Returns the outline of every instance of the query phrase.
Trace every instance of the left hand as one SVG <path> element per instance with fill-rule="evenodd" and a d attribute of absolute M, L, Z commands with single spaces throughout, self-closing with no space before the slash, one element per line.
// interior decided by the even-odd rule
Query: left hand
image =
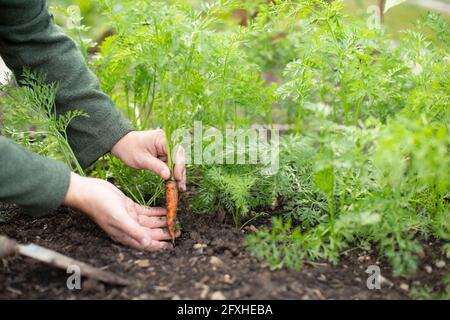
<path fill-rule="evenodd" d="M 126 165 L 135 169 L 145 169 L 150 170 L 165 180 L 170 179 L 170 171 L 167 165 L 167 158 L 166 137 L 163 130 L 157 129 L 158 130 L 136 131 L 130 132 L 117 142 L 112 149 L 111 153 L 119 158 Z M 185 158 L 184 149 L 178 148 L 174 162 L 174 171 L 173 173 L 180 191 L 186 191 L 186 179 Z"/>
<path fill-rule="evenodd" d="M 65 205 L 79 210 L 88 216 L 114 240 L 137 249 L 150 251 L 164 249 L 168 249 L 173 246 L 165 240 L 170 240 L 170 235 L 165 229 L 167 226 L 166 213 L 166 209 L 162 208 L 151 208 L 142 206 L 134 202 L 123 194 L 119 189 L 109 182 L 105 180 L 83 177 L 71 172 L 69 187 L 64 200 Z M 177 231 L 176 235 L 177 237 L 181 234 Z"/>

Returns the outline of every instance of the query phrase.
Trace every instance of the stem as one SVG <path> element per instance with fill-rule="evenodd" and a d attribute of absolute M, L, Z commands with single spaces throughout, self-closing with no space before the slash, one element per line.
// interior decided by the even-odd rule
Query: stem
<path fill-rule="evenodd" d="M 148 99 L 149 99 L 150 91 L 152 84 L 151 80 L 148 80 L 148 84 L 146 87 L 146 92 L 143 98 L 141 103 L 142 113 L 141 117 L 142 121 L 141 124 L 143 129 L 146 129 L 148 124 L 148 120 L 150 115 L 146 112 Z"/>
<path fill-rule="evenodd" d="M 325 98 L 326 94 L 326 84 L 325 73 L 322 68 L 321 72 L 322 74 L 321 80 L 322 82 L 322 86 L 320 91 L 321 101 L 324 105 L 326 102 Z"/>
<path fill-rule="evenodd" d="M 331 194 L 327 197 L 328 199 L 329 211 L 330 229 L 330 233 L 332 239 L 334 236 L 335 217 L 335 211 L 334 202 L 332 194 Z"/>
<path fill-rule="evenodd" d="M 86 176 L 73 151 L 71 147 L 68 142 L 68 138 L 66 130 L 66 128 L 64 129 L 62 135 L 55 127 L 55 134 L 58 141 L 63 145 L 62 149 L 68 163 L 73 162 L 75 165 L 77 171 L 80 176 Z M 70 153 L 69 154 L 68 160 L 66 152 Z"/>
<path fill-rule="evenodd" d="M 260 212 L 262 213 L 257 213 L 251 218 L 244 223 L 240 226 L 240 230 L 241 230 L 248 224 L 252 221 L 262 216 L 266 216 L 268 214 L 264 212 Z"/>
<path fill-rule="evenodd" d="M 273 128 L 272 111 L 272 106 L 270 104 L 266 104 L 268 105 L 266 109 L 266 124 L 268 124 L 271 130 L 275 129 Z"/>
<path fill-rule="evenodd" d="M 295 129 L 296 133 L 300 133 L 301 131 L 301 118 L 302 104 L 300 101 L 297 106 L 297 110 L 296 125 Z"/>
<path fill-rule="evenodd" d="M 239 224 L 239 210 L 236 206 L 234 214 L 234 219 L 235 227 L 238 228 Z"/>
<path fill-rule="evenodd" d="M 185 64 L 184 72 L 184 76 L 185 80 L 183 84 L 183 92 L 188 92 L 187 87 L 188 81 L 189 83 L 188 71 L 190 70 L 192 61 L 192 57 L 194 52 L 195 47 L 195 43 L 193 43 L 192 42 L 187 60 L 187 61 Z M 186 104 L 182 103 L 181 110 L 181 114 L 184 114 L 185 110 L 185 105 Z"/>
<path fill-rule="evenodd" d="M 163 186 L 165 184 L 161 183 L 159 184 L 158 184 L 157 188 L 153 195 L 146 203 L 147 206 L 154 205 L 155 205 L 156 200 L 159 196 L 163 194 L 165 190 Z"/>
<path fill-rule="evenodd" d="M 301 129 L 301 117 L 303 101 L 305 96 L 305 92 L 302 92 L 302 99 L 301 98 L 297 106 L 297 110 L 296 127 L 296 133 L 300 133 Z M 302 72 L 301 81 L 301 85 L 303 86 L 299 89 L 301 89 L 301 91 L 305 91 L 307 90 L 303 90 L 305 81 L 306 73 L 306 65 L 304 65 Z"/>
<path fill-rule="evenodd" d="M 132 118 L 130 111 L 131 111 L 129 107 L 129 89 L 127 80 L 125 80 L 124 88 L 125 90 L 126 107 L 127 115 L 129 120 L 133 119 Z"/>
<path fill-rule="evenodd" d="M 339 48 L 337 38 L 328 19 L 326 19 L 327 26 L 329 30 L 335 44 L 336 48 Z"/>
<path fill-rule="evenodd" d="M 345 125 L 348 126 L 349 126 L 349 111 L 346 94 L 345 83 L 342 75 L 340 82 L 341 90 L 340 89 L 341 97 L 341 103 L 344 110 L 345 120 Z"/>
<path fill-rule="evenodd" d="M 152 83 L 152 90 L 151 101 L 148 110 L 146 119 L 147 119 L 146 125 L 148 126 L 148 122 L 150 118 L 151 119 L 152 127 L 154 127 L 154 120 L 152 116 L 151 117 L 152 113 L 153 110 L 156 92 L 156 79 L 157 75 L 156 64 L 154 67 L 154 73 Z"/>
<path fill-rule="evenodd" d="M 223 131 L 225 128 L 225 122 L 226 114 L 224 106 L 225 98 L 225 80 L 228 63 L 229 55 L 231 51 L 232 45 L 233 44 L 231 44 L 228 49 L 225 58 L 223 68 L 222 78 L 221 89 L 221 102 L 220 107 L 222 126 Z"/>
<path fill-rule="evenodd" d="M 163 116 L 163 122 L 164 128 L 166 135 L 167 160 L 167 163 L 169 168 L 171 172 L 171 177 L 172 179 L 173 171 L 172 147 L 171 136 L 171 130 L 168 119 L 168 106 L 166 105 L 165 94 L 164 89 L 165 91 L 165 87 L 164 74 L 161 80 L 161 87 L 160 91 L 162 104 Z"/>
<path fill-rule="evenodd" d="M 132 197 L 134 201 L 142 205 L 146 204 L 145 203 L 145 200 L 142 194 L 139 189 L 135 190 L 139 193 L 139 197 L 128 187 L 129 183 L 126 181 L 124 181 L 120 175 L 121 174 L 117 174 L 115 177 L 119 182 L 122 188 L 124 188 L 128 194 Z"/>
<path fill-rule="evenodd" d="M 355 113 L 354 126 L 357 126 L 359 118 L 360 111 L 362 106 L 362 104 L 364 100 L 364 96 L 362 97 L 361 97 L 357 105 L 357 108 Z"/>
<path fill-rule="evenodd" d="M 135 71 L 134 85 L 133 96 L 133 123 L 136 128 L 137 126 L 138 118 L 137 105 L 138 87 L 138 68 L 136 68 Z"/>
<path fill-rule="evenodd" d="M 238 117 L 237 106 L 235 102 L 234 107 L 234 125 L 236 129 L 238 126 Z"/>

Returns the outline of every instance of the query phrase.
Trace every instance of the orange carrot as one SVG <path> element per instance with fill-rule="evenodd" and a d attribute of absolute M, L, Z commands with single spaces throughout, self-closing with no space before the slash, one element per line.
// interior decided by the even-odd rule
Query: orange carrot
<path fill-rule="evenodd" d="M 173 246 L 175 246 L 175 223 L 178 204 L 178 190 L 176 182 L 173 180 L 168 180 L 166 183 L 166 199 L 167 217 L 167 221 L 169 232 Z"/>

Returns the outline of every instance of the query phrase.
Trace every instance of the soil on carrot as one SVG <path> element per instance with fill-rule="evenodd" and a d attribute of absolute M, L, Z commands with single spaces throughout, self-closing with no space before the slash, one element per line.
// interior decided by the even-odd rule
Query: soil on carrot
<path fill-rule="evenodd" d="M 442 268 L 435 267 L 435 261 L 441 259 L 439 251 L 432 243 L 427 242 L 418 273 L 411 277 L 392 278 L 390 268 L 373 253 L 355 249 L 344 254 L 337 265 L 326 263 L 306 263 L 299 272 L 284 269 L 273 271 L 264 263 L 251 256 L 242 243 L 247 230 L 240 231 L 228 224 L 224 224 L 216 215 L 206 216 L 197 216 L 180 211 L 179 217 L 182 227 L 182 236 L 178 239 L 176 248 L 170 251 L 145 253 L 119 245 L 111 241 L 95 224 L 78 212 L 62 208 L 54 215 L 36 219 L 27 216 L 14 206 L 0 205 L 0 233 L 16 239 L 21 243 L 33 242 L 125 277 L 131 280 L 132 284 L 126 287 L 114 286 L 83 278 L 81 290 L 68 291 L 66 284 L 68 273 L 21 256 L 0 260 L 0 299 L 217 299 L 221 298 L 232 299 L 408 299 L 412 285 L 422 286 L 426 285 L 438 292 L 443 290 L 440 283 L 443 275 L 449 273 L 448 264 Z M 385 279 L 380 290 L 369 290 L 366 285 L 368 275 L 364 272 L 371 264 L 378 264 Z"/>

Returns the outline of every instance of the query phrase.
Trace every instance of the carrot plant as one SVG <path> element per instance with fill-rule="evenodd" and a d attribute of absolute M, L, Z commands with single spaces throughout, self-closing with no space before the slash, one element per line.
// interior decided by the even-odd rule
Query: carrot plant
<path fill-rule="evenodd" d="M 102 87 L 113 99 L 137 128 L 164 127 L 164 114 L 168 103 L 176 107 L 179 124 L 192 128 L 192 120 L 201 120 L 204 124 L 218 125 L 222 128 L 229 124 L 250 124 L 254 118 L 264 121 L 267 117 L 257 115 L 262 112 L 266 113 L 271 100 L 271 89 L 264 86 L 261 80 L 258 67 L 239 49 L 245 41 L 247 31 L 238 27 L 223 32 L 215 29 L 214 23 L 225 5 L 220 2 L 204 6 L 198 10 L 179 4 L 168 5 L 160 1 L 122 1 L 119 10 L 111 1 L 103 1 L 106 13 L 111 21 L 116 34 L 106 39 L 97 60 L 97 72 L 100 77 Z"/>
<path fill-rule="evenodd" d="M 4 94 L 1 101 L 2 110 L 3 126 L 0 131 L 2 135 L 4 135 L 32 150 L 42 155 L 66 162 L 75 171 L 81 175 L 85 175 L 84 171 L 73 152 L 68 140 L 67 131 L 68 126 L 73 119 L 77 117 L 86 117 L 87 115 L 80 111 L 71 111 L 61 115 L 56 115 L 55 103 L 55 99 L 58 88 L 58 84 L 47 84 L 43 75 L 33 73 L 25 69 L 23 76 L 19 81 L 22 87 L 15 87 L 3 86 L 2 90 Z"/>
<path fill-rule="evenodd" d="M 241 28 L 219 32 L 214 24 L 223 7 L 221 2 L 205 6 L 197 10 L 178 4 L 168 5 L 164 2 L 132 1 L 122 1 L 118 10 L 116 4 L 110 1 L 102 1 L 104 9 L 111 22 L 116 34 L 106 39 L 102 45 L 96 64 L 102 87 L 110 95 L 137 129 L 146 129 L 152 127 L 162 127 L 166 131 L 168 160 L 169 168 L 173 171 L 174 161 L 173 156 L 176 144 L 171 135 L 177 129 L 185 128 L 191 130 L 194 121 L 200 121 L 204 124 L 218 125 L 223 130 L 229 125 L 239 126 L 250 124 L 253 118 L 269 122 L 273 87 L 264 87 L 257 68 L 239 49 L 245 40 L 246 32 Z M 171 230 L 173 226 L 176 207 L 172 205 L 177 193 L 174 187 L 174 183 L 169 181 L 167 185 L 166 199 Z M 132 184 L 123 179 L 124 190 L 130 189 L 127 185 Z M 240 215 L 238 209 L 233 215 Z M 144 196 L 134 197 L 141 200 Z M 262 110 L 263 116 L 257 116 Z"/>
<path fill-rule="evenodd" d="M 237 169 L 233 167 L 211 167 L 203 170 L 203 174 L 197 190 L 197 194 L 194 198 L 193 205 L 195 211 L 200 213 L 217 212 L 230 212 L 233 219 L 233 223 L 238 227 L 242 219 L 249 216 L 252 209 L 256 208 L 258 201 L 252 193 L 257 180 L 255 170 L 246 170 L 241 167 Z"/>
<path fill-rule="evenodd" d="M 298 150 L 294 158 L 302 159 L 304 151 L 314 164 L 305 170 L 295 169 L 296 162 L 283 163 L 278 175 L 294 170 L 301 175 L 299 179 L 309 181 L 306 189 L 317 192 L 312 199 L 322 204 L 314 207 L 319 213 L 310 212 L 312 223 L 302 215 L 300 220 L 290 213 L 285 215 L 285 221 L 275 220 L 272 230 L 265 230 L 248 238 L 249 249 L 257 255 L 270 261 L 273 267 L 292 266 L 292 261 L 300 262 L 304 259 L 326 259 L 337 261 L 340 251 L 351 245 L 367 247 L 372 244 L 393 265 L 395 274 L 411 273 L 416 270 L 421 246 L 417 236 L 435 237 L 444 242 L 443 250 L 448 250 L 449 231 L 448 180 L 449 176 L 448 81 L 444 73 L 448 72 L 448 40 L 441 37 L 447 33 L 444 21 L 433 14 L 421 24 L 432 29 L 439 41 L 431 41 L 418 32 L 403 32 L 398 48 L 387 45 L 385 35 L 379 37 L 360 26 L 357 32 L 345 27 L 338 21 L 324 24 L 324 31 L 318 24 L 316 30 L 322 43 L 316 43 L 314 34 L 306 41 L 314 46 L 314 55 L 321 53 L 308 61 L 323 61 L 330 65 L 329 69 L 301 62 L 287 65 L 287 82 L 278 89 L 286 103 L 301 103 L 308 106 L 307 122 L 310 129 L 303 131 L 303 136 L 309 137 L 309 147 L 295 147 L 295 139 L 291 148 Z M 312 76 L 308 81 L 334 89 L 322 97 L 320 87 L 306 98 L 298 94 L 303 81 L 301 74 L 305 65 L 309 65 Z M 302 193 L 297 197 L 281 192 L 280 196 L 287 201 L 286 209 L 291 210 L 302 201 Z M 323 10 L 336 10 L 325 3 L 319 15 L 307 20 L 316 24 L 329 15 Z M 347 51 L 345 55 L 339 56 L 338 46 Z M 311 51 L 306 47 L 298 49 L 300 53 Z M 281 157 L 291 153 L 284 148 Z M 323 54 L 329 51 L 327 60 Z"/>

